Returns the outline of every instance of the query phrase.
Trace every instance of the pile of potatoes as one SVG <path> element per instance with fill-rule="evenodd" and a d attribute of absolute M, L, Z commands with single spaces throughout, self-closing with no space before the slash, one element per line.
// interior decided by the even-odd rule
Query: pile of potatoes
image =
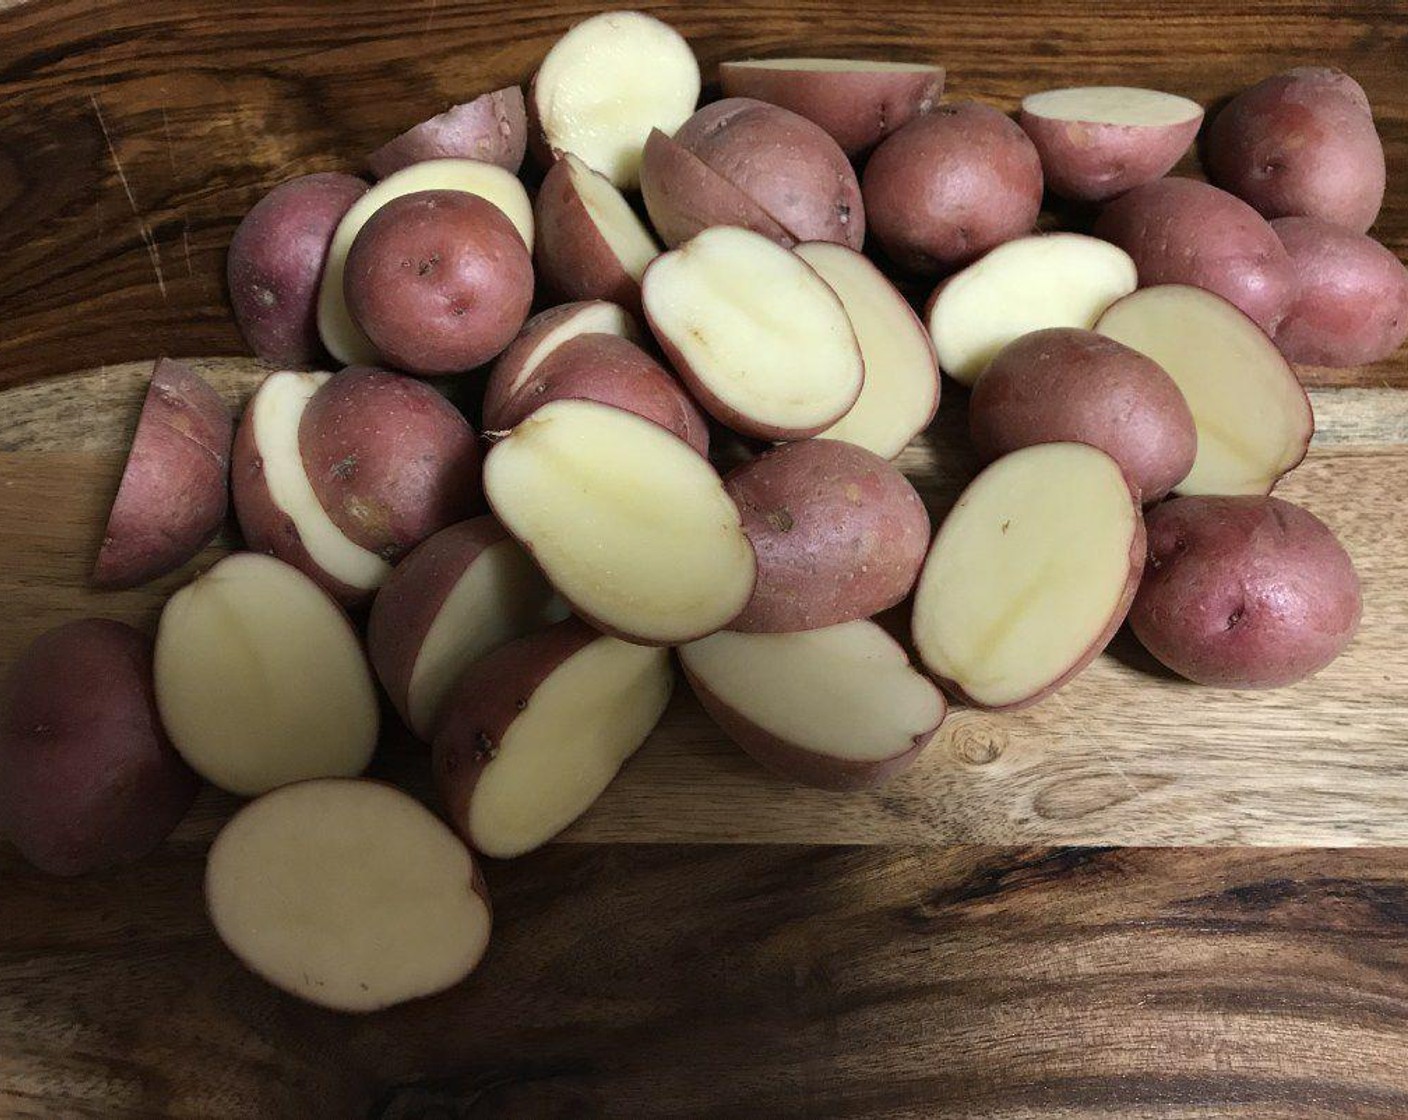
<path fill-rule="evenodd" d="M 1208 183 L 1167 176 L 1200 132 L 1202 107 L 1166 92 L 1113 87 L 1048 90 L 1026 98 L 1016 119 L 979 101 L 944 101 L 940 66 L 805 58 L 725 62 L 721 99 L 699 108 L 700 70 L 687 42 L 658 19 L 615 11 L 584 20 L 551 48 L 528 88 L 495 90 L 416 126 L 367 157 L 374 182 L 335 172 L 280 184 L 247 214 L 229 247 L 229 295 L 243 336 L 272 371 L 239 416 L 189 367 L 159 360 L 93 574 L 100 587 L 129 587 L 181 567 L 212 539 L 232 503 L 245 544 L 170 598 L 154 639 L 114 621 L 75 622 L 40 637 L 12 670 L 0 733 L 0 828 L 38 868 L 70 875 L 141 857 L 175 827 L 202 781 L 252 800 L 224 827 L 210 852 L 205 890 L 214 927 L 239 958 L 279 987 L 326 1007 L 366 1011 L 443 989 L 474 970 L 489 942 L 491 907 L 473 855 L 510 858 L 540 847 L 588 809 L 662 718 L 680 670 L 703 707 L 741 748 L 782 777 L 834 790 L 868 787 L 910 766 L 956 702 L 997 711 L 1036 703 L 1081 672 L 1125 623 L 1157 659 L 1192 681 L 1223 687 L 1287 686 L 1326 666 L 1353 637 L 1361 607 L 1354 565 L 1324 523 L 1269 492 L 1306 455 L 1314 417 L 1291 362 L 1352 364 L 1384 358 L 1408 335 L 1408 271 L 1366 234 L 1384 196 L 1384 160 L 1363 90 L 1342 72 L 1308 67 L 1272 77 L 1233 99 L 1206 131 Z M 967 394 L 972 445 L 987 463 L 934 532 L 925 502 L 892 461 L 934 418 L 943 372 Z M 431 757 L 441 816 L 391 787 L 361 779 L 381 733 L 378 687 Z M 1101 207 L 1091 231 L 1033 232 L 1045 192 Z M 453 374 L 482 394 L 479 435 L 433 380 Z M 896 276 L 933 282 L 921 314 L 895 288 Z M 875 618 L 908 603 L 910 649 Z M 517 174 L 529 149 L 544 173 L 533 198 Z"/>

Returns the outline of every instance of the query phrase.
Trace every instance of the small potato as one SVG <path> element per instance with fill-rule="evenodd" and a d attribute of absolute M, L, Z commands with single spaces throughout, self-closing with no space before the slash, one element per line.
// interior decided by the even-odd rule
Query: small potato
<path fill-rule="evenodd" d="M 352 318 L 390 364 L 414 374 L 438 375 L 462 372 L 486 363 L 510 343 L 526 319 L 533 297 L 533 271 L 528 249 L 511 221 L 492 203 L 463 191 L 437 190 L 402 195 L 383 206 L 363 225 L 347 254 L 343 288 Z"/>
<path fill-rule="evenodd" d="M 1024 335 L 1001 349 L 975 383 L 969 405 L 970 434 L 981 457 L 989 461 L 1030 444 L 1070 441 L 1094 445 L 1114 458 L 1145 503 L 1157 501 L 1182 481 L 1192 467 L 1198 447 L 1193 415 L 1178 386 L 1160 366 L 1147 356 L 1092 331 L 1054 327 Z"/>
<path fill-rule="evenodd" d="M 817 125 L 793 112 L 748 98 L 727 98 L 700 109 L 675 133 L 674 140 L 753 200 L 798 241 L 830 241 L 861 249 L 865 235 L 865 209 L 855 172 L 838 144 Z"/>
<path fill-rule="evenodd" d="M 1123 248 L 1135 260 L 1140 288 L 1166 284 L 1186 284 L 1203 288 L 1227 299 L 1270 335 L 1288 310 L 1295 293 L 1295 272 L 1288 255 L 1264 218 L 1237 197 L 1208 184 L 1183 178 L 1165 178 L 1136 188 L 1107 205 L 1095 223 L 1093 233 Z"/>
<path fill-rule="evenodd" d="M 129 626 L 110 620 L 84 619 L 48 631 L 33 642 L 9 671 L 0 719 L 0 830 L 36 868 L 55 875 L 76 875 L 137 859 L 154 850 L 179 822 L 196 795 L 200 782 L 171 746 L 159 720 L 153 693 L 151 639 Z"/>
<path fill-rule="evenodd" d="M 511 86 L 482 95 L 467 103 L 456 105 L 404 132 L 373 152 L 367 159 L 368 168 L 376 178 L 382 179 L 414 163 L 443 158 L 466 158 L 492 163 L 514 173 L 518 173 L 525 154 L 528 130 L 524 97 L 519 86 Z"/>
<path fill-rule="evenodd" d="M 483 411 L 486 416 L 506 407 L 508 400 L 532 375 L 537 366 L 557 348 L 571 339 L 583 334 L 606 333 L 639 342 L 642 336 L 639 326 L 630 314 L 618 305 L 605 301 L 581 301 L 550 308 L 531 317 L 515 339 L 496 361 L 486 386 Z M 485 427 L 491 431 L 495 427 L 490 424 Z"/>
<path fill-rule="evenodd" d="M 1039 153 L 1024 132 L 1005 114 L 990 106 L 967 101 L 943 105 L 909 123 L 882 143 L 871 156 L 863 177 L 864 200 L 872 232 L 886 254 L 899 266 L 916 274 L 935 275 L 973 260 L 999 244 L 1033 231 L 1044 189 Z"/>
<path fill-rule="evenodd" d="M 1334 68 L 1300 67 L 1270 77 L 1238 95 L 1214 119 L 1207 135 L 1206 165 L 1211 180 L 1245 200 L 1268 218 L 1291 216 L 1316 217 L 1361 233 L 1370 229 L 1382 205 L 1386 180 L 1385 157 L 1365 91 L 1348 75 Z"/>
<path fill-rule="evenodd" d="M 1298 279 L 1297 294 L 1273 338 L 1284 355 L 1292 362 L 1337 367 L 1353 367 L 1379 361 L 1393 354 L 1408 336 L 1408 270 L 1395 254 L 1371 238 L 1312 217 L 1277 218 L 1270 224 L 1289 254 Z"/>
<path fill-rule="evenodd" d="M 1182 497 L 1156 507 L 1147 517 L 1148 560 L 1128 621 L 1141 643 L 1167 667 L 1197 683 L 1230 688 L 1265 688 L 1292 684 L 1322 669 L 1341 653 L 1356 632 L 1361 612 L 1360 585 L 1352 561 L 1328 527 L 1307 510 L 1272 496 L 1212 497 Z"/>
<path fill-rule="evenodd" d="M 367 190 L 365 181 L 341 173 L 317 173 L 280 184 L 256 204 L 242 220 L 231 241 L 227 261 L 227 280 L 234 317 L 246 342 L 258 357 L 277 364 L 299 366 L 315 362 L 323 352 L 317 322 L 318 293 L 324 266 L 334 234 L 344 215 Z"/>
<path fill-rule="evenodd" d="M 871 616 L 899 603 L 909 594 L 919 573 L 929 541 L 930 523 L 922 500 L 904 476 L 886 460 L 863 448 L 837 440 L 815 439 L 780 445 L 728 474 L 724 486 L 742 513 L 743 527 L 757 555 L 757 583 L 749 603 L 727 629 L 748 632 L 789 632 L 815 629 Z"/>

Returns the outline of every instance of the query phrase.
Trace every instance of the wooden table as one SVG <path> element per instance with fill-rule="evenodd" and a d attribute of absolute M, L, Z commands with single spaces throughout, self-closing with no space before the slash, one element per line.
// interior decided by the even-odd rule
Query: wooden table
<path fill-rule="evenodd" d="M 847 798 L 772 781 L 727 744 L 686 696 L 600 804 L 557 845 L 487 871 L 498 918 L 491 955 L 470 982 L 431 1000 L 357 1020 L 297 1004 L 244 973 L 217 942 L 200 909 L 203 850 L 235 801 L 208 791 L 168 845 L 141 865 L 68 883 L 43 878 L 0 849 L 0 1117 L 460 1117 L 1235 1118 L 1408 1116 L 1408 858 L 1390 846 L 1408 841 L 1408 393 L 1408 355 L 1357 371 L 1306 370 L 1321 427 L 1310 461 L 1283 485 L 1342 534 L 1366 581 L 1365 625 L 1349 655 L 1305 687 L 1264 695 L 1200 691 L 1161 674 L 1125 639 L 1073 686 L 1033 712 L 1000 718 L 960 711 L 916 770 L 881 791 Z M 454 100 L 526 77 L 554 37 L 591 5 L 449 3 L 0 0 L 0 384 L 0 666 L 39 630 L 93 612 L 149 624 L 184 572 L 147 589 L 99 596 L 83 585 L 153 354 L 189 355 L 235 401 L 266 372 L 243 354 L 223 296 L 223 253 L 238 217 L 274 182 L 308 170 L 347 169 L 384 138 Z M 1043 3 L 915 2 L 882 10 L 818 0 L 808 4 L 652 5 L 690 37 L 708 71 L 721 58 L 790 51 L 937 59 L 950 67 L 949 91 L 1011 107 L 1023 91 L 1074 82 L 1120 81 L 1175 89 L 1210 104 L 1272 70 L 1307 61 L 1341 64 L 1369 90 L 1389 158 L 1391 189 L 1376 235 L 1408 254 L 1408 5 L 1401 3 Z M 901 460 L 940 516 L 973 466 L 959 437 L 963 400 L 950 390 L 936 427 Z M 425 792 L 424 753 L 393 736 L 376 768 Z"/>

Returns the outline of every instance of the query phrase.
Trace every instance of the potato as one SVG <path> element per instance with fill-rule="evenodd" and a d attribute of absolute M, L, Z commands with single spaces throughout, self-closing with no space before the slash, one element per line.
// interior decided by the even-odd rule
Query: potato
<path fill-rule="evenodd" d="M 1177 385 L 1155 361 L 1125 345 L 1091 331 L 1068 328 L 1054 328 L 1028 333 L 1004 347 L 978 378 L 971 395 L 968 416 L 971 436 L 976 449 L 986 462 L 1031 444 L 1071 441 L 1094 445 L 1114 458 L 1145 504 L 1158 501 L 1183 480 L 1193 466 L 1197 448 L 1197 434 L 1191 410 Z"/>
<path fill-rule="evenodd" d="M 1343 651 L 1356 631 L 1361 612 L 1360 585 L 1352 561 L 1328 527 L 1308 511 L 1272 496 L 1183 497 L 1154 508 L 1148 515 L 1148 556 L 1144 577 L 1130 613 L 1130 626 L 1140 641 L 1163 665 L 1200 684 L 1234 688 L 1262 688 L 1289 685 L 1321 670 Z"/>
<path fill-rule="evenodd" d="M 545 166 L 570 151 L 621 190 L 638 185 L 642 149 L 652 128 L 671 134 L 693 113 L 702 86 L 697 62 L 687 42 L 667 24 L 637 11 L 602 12 L 575 25 L 552 46 L 533 78 L 528 102 L 533 130 L 529 137 L 537 158 Z"/>
<path fill-rule="evenodd" d="M 162 721 L 175 747 L 195 771 L 221 789 L 247 797 L 308 778 L 354 776 L 367 767 L 377 740 L 379 712 L 373 681 L 354 628 L 330 597 L 299 570 L 268 556 L 238 552 L 223 559 L 168 601 L 161 615 L 154 655 L 155 694 Z"/>
<path fill-rule="evenodd" d="M 1364 89 L 1348 75 L 1334 68 L 1299 67 L 1265 79 L 1231 100 L 1214 119 L 1207 135 L 1206 164 L 1211 180 L 1245 200 L 1268 218 L 1291 216 L 1316 217 L 1362 234 L 1372 226 L 1383 202 L 1386 179 L 1385 157 Z"/>
<path fill-rule="evenodd" d="M 195 557 L 217 533 L 226 515 L 233 426 L 229 409 L 216 391 L 185 364 L 163 358 L 156 361 L 135 433 L 92 574 L 93 584 L 105 588 L 133 587 L 174 570 Z"/>
<path fill-rule="evenodd" d="M 606 299 L 639 311 L 639 280 L 659 250 L 651 233 L 610 181 L 589 168 L 573 154 L 567 153 L 551 167 L 540 189 L 535 204 L 536 243 L 535 260 L 539 277 L 549 288 L 568 300 Z"/>
<path fill-rule="evenodd" d="M 1042 200 L 1042 170 L 1037 151 L 1023 131 L 1003 113 L 987 105 L 966 101 L 942 105 L 910 122 L 883 142 L 870 157 L 863 176 L 864 201 L 872 234 L 886 254 L 900 267 L 917 274 L 934 275 L 971 261 L 1004 242 L 1033 231 Z"/>
<path fill-rule="evenodd" d="M 304 468 L 320 504 L 339 530 L 358 545 L 392 562 L 434 533 L 482 508 L 479 451 L 475 434 L 461 414 L 444 397 L 422 382 L 374 368 L 352 367 L 333 376 L 312 396 L 299 421 L 298 442 Z"/>
<path fill-rule="evenodd" d="M 874 622 L 859 620 L 800 633 L 778 634 L 719 633 L 681 647 L 678 654 L 686 676 L 701 705 L 739 746 L 760 763 L 786 778 L 823 789 L 852 790 L 877 785 L 909 767 L 932 739 L 946 714 L 946 703 L 936 687 L 912 668 L 902 647 Z"/>
<path fill-rule="evenodd" d="M 1144 559 L 1145 531 L 1139 504 L 1116 462 L 1104 452 L 1084 444 L 1065 442 L 1029 446 L 996 460 L 967 487 L 940 528 L 924 565 L 915 596 L 912 626 L 915 645 L 925 666 L 953 695 L 979 708 L 1010 710 L 1036 703 L 1072 679 L 1101 652 L 1120 626 L 1136 591 Z"/>
<path fill-rule="evenodd" d="M 438 190 L 413 193 L 393 199 L 371 216 L 358 233 L 347 254 L 344 277 L 347 306 L 355 322 L 384 359 L 402 370 L 423 375 L 449 374 L 472 369 L 492 359 L 512 341 L 527 318 L 532 303 L 534 282 L 531 259 L 519 234 L 501 210 L 484 199 L 462 191 Z"/>
<path fill-rule="evenodd" d="M 922 64 L 824 58 L 782 58 L 725 62 L 719 65 L 720 85 L 725 98 L 749 98 L 776 105 L 807 118 L 827 132 L 850 158 L 861 157 L 887 136 L 937 105 L 944 89 L 944 67 Z"/>
<path fill-rule="evenodd" d="M 1133 189 L 1105 207 L 1094 225 L 1094 234 L 1123 248 L 1136 261 L 1140 287 L 1168 284 L 1190 284 L 1218 294 L 1244 312 L 1266 332 L 1272 333 L 1291 305 L 1295 292 L 1295 273 L 1287 253 L 1265 220 L 1240 199 L 1205 183 L 1179 178 L 1165 178 Z"/>
<path fill-rule="evenodd" d="M 155 849 L 176 826 L 195 798 L 200 782 L 171 747 L 158 717 L 152 690 L 152 640 L 123 622 L 86 618 L 52 629 L 34 640 L 8 671 L 0 717 L 0 831 L 32 865 L 52 875 L 77 875 L 138 859 Z"/>
<path fill-rule="evenodd" d="M 259 358 L 282 365 L 305 366 L 317 360 L 323 351 L 317 324 L 317 303 L 320 283 L 335 231 L 348 210 L 368 191 L 365 181 L 340 173 L 320 173 L 299 177 L 277 186 L 254 206 L 237 227 L 227 255 L 227 281 L 233 313 L 244 340 Z"/>
<path fill-rule="evenodd" d="M 493 385 L 493 378 L 500 376 L 497 366 L 485 397 L 484 422 L 489 431 L 512 429 L 549 401 L 566 398 L 592 400 L 630 411 L 665 427 L 704 456 L 709 452 L 708 422 L 677 380 L 644 351 L 625 338 L 601 332 L 575 336 L 554 349 L 511 389 Z"/>
<path fill-rule="evenodd" d="M 1348 368 L 1378 361 L 1391 356 L 1408 337 L 1408 270 L 1394 253 L 1367 236 L 1315 218 L 1291 217 L 1276 219 L 1270 224 L 1290 256 L 1298 281 L 1295 297 L 1273 338 L 1290 362 Z"/>
<path fill-rule="evenodd" d="M 631 644 L 598 633 L 579 620 L 570 618 L 546 630 L 520 638 L 470 665 L 455 685 L 434 740 L 434 774 L 450 823 L 476 850 L 493 857 L 510 858 L 540 847 L 589 809 L 660 720 L 674 686 L 668 650 Z"/>
<path fill-rule="evenodd" d="M 368 655 L 391 701 L 414 734 L 430 743 L 445 701 L 455 680 L 470 663 L 513 639 L 542 628 L 566 616 L 567 610 L 528 556 L 492 517 L 482 516 L 445 528 L 415 549 L 398 566 L 374 599 L 367 626 Z"/>
<path fill-rule="evenodd" d="M 653 130 L 646 142 L 640 175 L 642 197 L 656 232 L 667 247 L 674 248 L 711 226 L 737 226 L 757 232 L 784 247 L 793 247 L 797 240 L 748 195 L 688 150 L 658 130 Z"/>
<path fill-rule="evenodd" d="M 837 295 L 803 260 L 756 233 L 734 227 L 714 227 L 656 259 L 643 278 L 643 304 L 649 326 L 671 364 L 706 412 L 741 433 L 767 439 L 797 439 L 817 434 L 843 417 L 857 401 L 865 373 L 855 332 Z"/>
<path fill-rule="evenodd" d="M 489 450 L 484 465 L 485 492 L 498 519 L 525 548 L 575 612 L 602 630 L 640 643 L 670 645 L 707 635 L 727 625 L 747 605 L 756 579 L 756 561 L 735 506 L 707 459 L 665 429 L 630 412 L 591 401 L 560 399 L 542 407 Z"/>
<path fill-rule="evenodd" d="M 519 86 L 510 86 L 480 96 L 469 102 L 456 105 L 397 136 L 372 153 L 367 160 L 368 168 L 376 178 L 382 179 L 414 163 L 443 158 L 466 158 L 494 164 L 512 173 L 518 173 L 525 154 L 528 129 L 524 97 Z"/>
<path fill-rule="evenodd" d="M 759 205 L 798 241 L 832 241 L 860 250 L 865 237 L 865 210 L 857 177 L 843 151 L 825 131 L 797 113 L 748 98 L 727 98 L 700 109 L 674 134 L 674 141 L 688 150 Z"/>
<path fill-rule="evenodd" d="M 206 907 L 217 934 L 241 963 L 273 985 L 312 1004 L 345 1012 L 370 1012 L 446 989 L 473 971 L 487 949 L 492 921 L 487 889 L 471 855 L 448 828 L 412 797 L 378 781 L 326 779 L 299 783 L 271 793 L 243 807 L 224 826 L 210 848 L 205 875 Z"/>
<path fill-rule="evenodd" d="M 780 445 L 729 473 L 724 486 L 742 513 L 743 526 L 757 557 L 757 582 L 747 607 L 728 627 L 743 632 L 785 632 L 810 630 L 871 616 L 902 602 L 913 587 L 929 543 L 930 523 L 922 500 L 902 474 L 886 460 L 862 448 L 837 440 L 815 439 Z"/>
<path fill-rule="evenodd" d="M 1153 90 L 1113 86 L 1054 89 L 1024 97 L 1018 122 L 1040 153 L 1045 184 L 1052 192 L 1076 201 L 1102 202 L 1165 175 L 1189 149 L 1197 135 L 1204 115 L 1201 105 L 1182 97 Z"/>

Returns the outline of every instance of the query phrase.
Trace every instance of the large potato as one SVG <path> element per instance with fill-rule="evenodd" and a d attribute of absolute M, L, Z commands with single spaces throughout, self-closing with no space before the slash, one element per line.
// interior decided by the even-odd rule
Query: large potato
<path fill-rule="evenodd" d="M 897 265 L 915 273 L 936 274 L 973 260 L 1001 243 L 1032 232 L 1040 208 L 1043 185 L 1041 164 L 1037 151 L 1025 133 L 1001 111 L 975 102 L 959 102 L 941 106 L 914 120 L 884 141 L 870 157 L 863 179 L 865 205 L 872 234 Z"/>
<path fill-rule="evenodd" d="M 1157 501 L 1182 481 L 1193 465 L 1198 443 L 1192 412 L 1177 385 L 1155 361 L 1124 345 L 1087 329 L 1053 328 L 1028 333 L 1004 347 L 979 376 L 970 398 L 969 423 L 974 446 L 986 461 L 1032 444 L 1071 441 L 1095 446 L 1113 457 L 1145 502 Z"/>
<path fill-rule="evenodd" d="M 1328 527 L 1308 511 L 1278 498 L 1255 496 L 1223 497 L 1183 497 L 1156 507 L 1147 517 L 1148 557 L 1144 575 L 1129 615 L 1130 626 L 1143 645 L 1167 667 L 1197 683 L 1232 688 L 1275 687 L 1294 683 L 1324 668 L 1343 650 L 1355 633 L 1361 614 L 1360 585 L 1352 561 Z"/>
<path fill-rule="evenodd" d="M 1110 203 L 1097 218 L 1093 233 L 1123 248 L 1136 262 L 1140 287 L 1168 284 L 1188 284 L 1211 291 L 1232 303 L 1271 334 L 1288 309 L 1295 293 L 1295 275 L 1291 260 L 1267 222 L 1241 199 L 1208 184 L 1183 178 L 1165 178 L 1136 188 Z"/>
<path fill-rule="evenodd" d="M 280 184 L 256 204 L 242 220 L 231 241 L 227 261 L 227 280 L 234 317 L 248 345 L 258 357 L 283 365 L 301 366 L 314 362 L 323 352 L 317 322 L 317 305 L 320 282 L 335 230 L 348 210 L 368 190 L 365 181 L 340 173 L 317 173 Z"/>
<path fill-rule="evenodd" d="M 744 528 L 757 556 L 757 583 L 748 605 L 727 629 L 749 632 L 787 632 L 815 629 L 870 616 L 897 604 L 909 594 L 919 573 L 929 541 L 929 519 L 922 500 L 902 474 L 885 459 L 861 447 L 838 440 L 813 439 L 779 446 L 728 474 L 724 484 L 742 514 Z"/>
<path fill-rule="evenodd" d="M 467 103 L 456 105 L 397 136 L 372 153 L 366 161 L 375 178 L 382 179 L 414 163 L 443 158 L 465 158 L 492 163 L 514 173 L 519 171 L 526 149 L 528 128 L 524 97 L 519 86 L 511 86 L 482 95 Z"/>
<path fill-rule="evenodd" d="M 0 830 L 36 868 L 57 875 L 75 875 L 140 858 L 155 848 L 179 822 L 196 795 L 200 782 L 171 746 L 159 720 L 153 692 L 151 640 L 130 626 L 110 620 L 86 619 L 61 626 L 36 638 L 9 672 L 0 720 Z"/>
<path fill-rule="evenodd" d="M 1267 78 L 1233 99 L 1214 119 L 1207 135 L 1206 164 L 1210 179 L 1250 203 L 1268 218 L 1297 215 L 1315 217 L 1364 233 L 1373 223 L 1383 201 L 1386 180 L 1385 157 L 1365 91 L 1350 76 L 1334 68 L 1300 67 Z"/>
<path fill-rule="evenodd" d="M 1270 223 L 1291 258 L 1298 282 L 1295 298 L 1273 337 L 1285 356 L 1293 362 L 1329 366 L 1352 367 L 1378 361 L 1394 353 L 1408 336 L 1408 270 L 1393 252 L 1367 236 L 1313 217 L 1286 217 Z"/>

